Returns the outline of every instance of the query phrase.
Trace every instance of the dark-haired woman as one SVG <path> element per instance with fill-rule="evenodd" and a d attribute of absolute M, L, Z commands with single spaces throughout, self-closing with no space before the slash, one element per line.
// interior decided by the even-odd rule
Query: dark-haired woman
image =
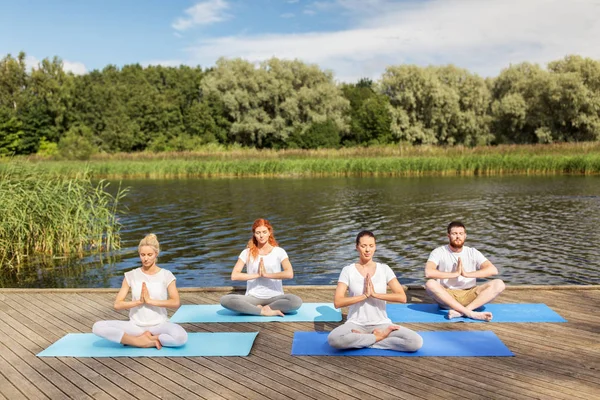
<path fill-rule="evenodd" d="M 347 349 L 368 347 L 408 352 L 414 352 L 422 347 L 422 338 L 415 332 L 407 328 L 392 324 L 391 320 L 386 315 L 386 301 L 406 303 L 406 294 L 389 265 L 374 262 L 373 257 L 376 249 L 375 236 L 371 231 L 361 231 L 356 238 L 356 249 L 359 254 L 359 261 L 343 268 L 338 281 L 334 299 L 334 304 L 336 308 L 349 306 L 347 321 L 342 325 L 334 329 L 328 336 L 328 343 L 333 347 L 339 349 Z M 392 293 L 387 293 L 388 286 Z M 349 296 L 345 295 L 349 290 Z"/>

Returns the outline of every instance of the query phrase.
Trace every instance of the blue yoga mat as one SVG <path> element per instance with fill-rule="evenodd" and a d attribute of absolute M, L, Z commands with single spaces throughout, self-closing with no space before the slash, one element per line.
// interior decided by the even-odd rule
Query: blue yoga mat
<path fill-rule="evenodd" d="M 384 356 L 407 357 L 428 357 L 432 356 L 451 357 L 509 356 L 515 356 L 492 331 L 424 331 L 419 333 L 423 339 L 423 347 L 414 353 L 407 353 L 389 350 L 368 348 L 345 350 L 337 350 L 327 344 L 327 336 L 329 332 L 295 332 L 294 335 L 291 354 L 298 356 Z"/>
<path fill-rule="evenodd" d="M 305 303 L 295 312 L 287 314 L 283 317 L 271 317 L 240 314 L 226 309 L 219 305 L 184 305 L 180 307 L 170 319 L 171 322 L 178 323 L 226 322 L 268 322 L 272 321 L 291 322 L 337 322 L 341 321 L 342 317 L 341 311 L 334 308 L 332 303 Z"/>
<path fill-rule="evenodd" d="M 40 357 L 182 357 L 205 356 L 248 356 L 258 332 L 243 333 L 237 332 L 219 332 L 217 333 L 188 333 L 188 343 L 180 347 L 163 347 L 159 350 L 155 348 L 139 348 L 126 346 L 103 339 L 91 333 L 72 333 L 64 336 L 45 350 L 36 355 Z"/>
<path fill-rule="evenodd" d="M 492 303 L 478 309 L 478 311 L 487 311 L 492 312 L 493 316 L 492 322 L 566 322 L 565 319 L 544 304 L 537 304 L 515 303 L 508 304 Z M 436 304 L 387 304 L 387 311 L 388 316 L 394 323 L 430 323 L 453 322 L 485 322 L 462 317 L 450 319 L 447 318 L 448 310 L 442 309 Z"/>

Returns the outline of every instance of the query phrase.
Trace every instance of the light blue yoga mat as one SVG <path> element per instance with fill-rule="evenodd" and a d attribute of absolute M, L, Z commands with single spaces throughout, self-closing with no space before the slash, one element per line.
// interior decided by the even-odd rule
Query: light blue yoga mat
<path fill-rule="evenodd" d="M 239 332 L 218 332 L 216 333 L 188 333 L 188 343 L 180 347 L 163 347 L 159 350 L 155 348 L 139 348 L 126 346 L 103 339 L 91 333 L 72 333 L 64 336 L 45 350 L 36 355 L 40 357 L 182 357 L 205 356 L 248 356 L 258 332 L 243 333 Z"/>
<path fill-rule="evenodd" d="M 342 317 L 341 311 L 334 308 L 333 303 L 303 303 L 299 310 L 295 312 L 287 314 L 283 317 L 271 317 L 240 314 L 226 309 L 219 305 L 184 305 L 180 307 L 170 319 L 171 322 L 178 323 L 226 322 L 269 322 L 273 321 L 290 322 L 337 322 L 341 321 Z"/>
<path fill-rule="evenodd" d="M 423 347 L 416 352 L 409 353 L 387 350 L 368 348 L 345 350 L 336 350 L 327 343 L 328 332 L 295 332 L 294 335 L 291 354 L 297 356 L 381 356 L 404 357 L 469 357 L 492 356 L 515 356 L 492 331 L 424 331 L 419 333 L 423 339 Z"/>
<path fill-rule="evenodd" d="M 491 311 L 493 316 L 492 322 L 566 322 L 565 319 L 544 304 L 513 303 L 507 304 L 494 303 L 485 305 L 477 311 Z M 430 323 L 453 322 L 485 322 L 462 317 L 450 319 L 447 318 L 448 310 L 442 309 L 436 304 L 387 304 L 387 311 L 388 316 L 394 323 Z"/>

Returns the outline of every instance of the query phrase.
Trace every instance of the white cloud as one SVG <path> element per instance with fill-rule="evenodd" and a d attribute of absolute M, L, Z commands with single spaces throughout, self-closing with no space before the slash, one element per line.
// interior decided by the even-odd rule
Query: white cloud
<path fill-rule="evenodd" d="M 292 18 L 296 15 L 292 13 L 283 13 L 285 14 L 281 14 L 280 17 L 286 19 Z"/>
<path fill-rule="evenodd" d="M 152 60 L 150 61 L 141 63 L 142 66 L 146 67 L 152 65 L 157 66 L 159 65 L 165 67 L 177 67 L 183 64 L 186 64 L 181 60 Z"/>
<path fill-rule="evenodd" d="M 569 53 L 600 59 L 600 42 L 592 38 L 600 37 L 600 0 L 529 0 L 525 1 L 509 0 L 472 1 L 468 0 L 439 0 L 400 3 L 383 0 L 337 0 L 337 7 L 354 18 L 351 24 L 357 28 L 334 32 L 318 32 L 298 34 L 267 34 L 248 36 L 231 36 L 200 40 L 197 45 L 188 50 L 192 62 L 202 65 L 211 65 L 220 57 L 241 57 L 254 62 L 273 57 L 296 59 L 318 64 L 321 68 L 333 70 L 339 80 L 354 81 L 362 77 L 379 78 L 386 66 L 407 63 L 423 65 L 452 63 L 485 76 L 494 76 L 511 64 L 527 61 L 541 63 L 562 58 Z"/>
<path fill-rule="evenodd" d="M 32 70 L 30 69 L 38 68 L 39 62 L 40 64 L 40 60 L 35 57 L 30 55 L 26 55 L 25 60 L 25 64 L 27 68 L 27 69 Z"/>
<path fill-rule="evenodd" d="M 82 75 L 87 73 L 88 71 L 84 63 L 78 62 L 73 62 L 66 60 L 62 60 L 63 68 L 64 72 L 71 72 L 76 75 Z M 27 55 L 25 59 L 25 63 L 28 69 L 30 70 L 34 69 L 38 69 L 41 61 L 37 58 L 35 56 Z"/>
<path fill-rule="evenodd" d="M 86 67 L 83 63 L 79 62 L 73 62 L 65 60 L 63 62 L 63 70 L 67 72 L 71 72 L 76 75 L 82 75 L 87 73 L 88 72 Z"/>
<path fill-rule="evenodd" d="M 224 12 L 229 8 L 229 4 L 224 0 L 210 0 L 208 1 L 200 2 L 184 11 L 187 16 L 178 18 L 172 25 L 173 28 L 179 31 L 183 31 L 199 25 L 206 25 L 226 20 L 231 17 Z"/>

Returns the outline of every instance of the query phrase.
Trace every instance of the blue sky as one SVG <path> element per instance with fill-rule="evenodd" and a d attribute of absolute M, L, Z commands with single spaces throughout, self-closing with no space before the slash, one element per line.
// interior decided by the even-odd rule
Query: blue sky
<path fill-rule="evenodd" d="M 543 64 L 573 53 L 600 60 L 600 0 L 252 0 L 0 0 L 0 56 L 25 50 L 31 67 L 45 57 L 59 56 L 68 70 L 81 74 L 111 64 L 120 66 L 133 63 L 171 65 L 183 64 L 210 67 L 220 57 L 239 57 L 255 62 L 274 57 L 302 60 L 333 71 L 337 80 L 351 82 L 363 77 L 378 79 L 387 66 L 406 63 L 422 65 L 454 64 L 484 76 L 494 76 L 511 64 L 527 61 Z"/>

